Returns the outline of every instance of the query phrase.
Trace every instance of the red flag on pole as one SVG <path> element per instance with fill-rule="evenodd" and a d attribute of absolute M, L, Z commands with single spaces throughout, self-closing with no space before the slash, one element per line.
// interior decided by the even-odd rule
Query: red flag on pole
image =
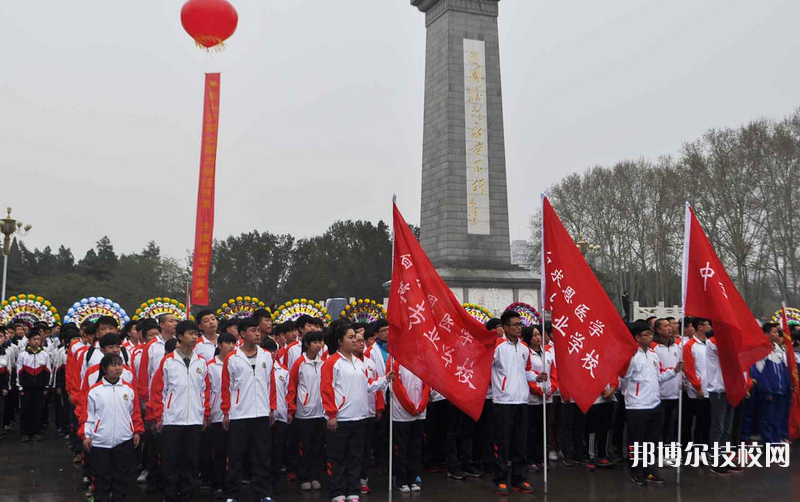
<path fill-rule="evenodd" d="M 791 337 L 791 333 L 785 305 L 782 305 L 781 312 L 781 321 L 784 339 L 784 345 L 786 350 L 787 362 L 791 385 L 793 389 L 789 406 L 789 413 L 788 430 L 789 440 L 793 441 L 800 438 L 800 379 Z"/>
<path fill-rule="evenodd" d="M 491 368 L 496 338 L 495 334 L 487 330 L 484 325 L 469 315 L 436 271 L 395 205 L 393 209 L 394 239 L 393 273 L 387 313 L 389 325 L 388 349 L 391 356 L 476 421 L 480 418 L 491 375 Z"/>
<path fill-rule="evenodd" d="M 203 122 L 200 164 L 200 171 L 197 204 L 195 238 L 192 278 L 192 303 L 199 305 L 209 305 L 209 275 L 213 238 L 215 189 L 215 173 L 220 101 L 220 73 L 207 73 L 205 79 Z"/>
<path fill-rule="evenodd" d="M 624 365 L 628 363 L 637 349 L 637 345 L 624 322 L 550 204 L 547 198 L 543 196 L 543 207 L 542 292 L 545 309 L 552 312 L 553 339 L 559 376 L 559 385 L 563 392 L 574 400 L 585 414 L 608 383 L 612 381 Z"/>
<path fill-rule="evenodd" d="M 771 352 L 771 345 L 723 266 L 689 204 L 687 202 L 685 214 L 685 231 L 683 275 L 684 315 L 709 319 L 712 323 L 728 402 L 732 406 L 737 406 L 746 394 L 745 383 L 742 373 Z"/>

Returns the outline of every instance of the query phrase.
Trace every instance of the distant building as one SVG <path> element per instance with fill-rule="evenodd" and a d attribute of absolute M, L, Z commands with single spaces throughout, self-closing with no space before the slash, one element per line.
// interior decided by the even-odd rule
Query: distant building
<path fill-rule="evenodd" d="M 531 250 L 531 243 L 526 240 L 513 240 L 511 243 L 511 263 L 517 265 L 528 268 Z"/>

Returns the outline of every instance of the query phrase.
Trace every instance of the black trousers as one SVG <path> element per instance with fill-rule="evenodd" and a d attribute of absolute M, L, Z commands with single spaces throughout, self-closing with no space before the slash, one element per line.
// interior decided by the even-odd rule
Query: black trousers
<path fill-rule="evenodd" d="M 659 440 L 666 444 L 673 442 L 677 442 L 678 412 L 679 399 L 661 399 L 661 406 L 663 413 L 663 425 L 662 434 Z"/>
<path fill-rule="evenodd" d="M 146 423 L 145 444 L 143 455 L 143 460 L 144 468 L 148 470 L 147 485 L 152 490 L 161 490 L 163 483 L 163 475 L 161 449 L 161 445 L 163 434 L 152 431 L 152 422 Z"/>
<path fill-rule="evenodd" d="M 42 416 L 45 396 L 44 389 L 32 388 L 26 388 L 21 398 L 21 404 L 20 423 L 22 434 L 27 435 L 34 435 L 41 433 L 42 423 Z"/>
<path fill-rule="evenodd" d="M 199 453 L 199 464 L 200 478 L 203 485 L 210 485 L 212 476 L 212 446 L 211 429 L 209 427 L 201 432 L 200 448 Z"/>
<path fill-rule="evenodd" d="M 272 458 L 271 463 L 271 472 L 273 492 L 277 493 L 278 489 L 277 485 L 280 477 L 280 473 L 281 469 L 284 465 L 284 457 L 286 450 L 287 433 L 289 426 L 286 422 L 276 420 L 271 427 L 272 450 L 271 451 Z"/>
<path fill-rule="evenodd" d="M 288 474 L 289 473 L 296 473 L 298 468 L 299 454 L 298 426 L 294 420 L 292 424 L 288 424 L 287 431 L 286 444 L 285 461 Z"/>
<path fill-rule="evenodd" d="M 374 441 L 376 425 L 379 423 L 375 417 L 370 417 L 364 420 L 365 434 L 360 478 L 365 479 L 369 479 L 372 475 L 374 463 L 372 450 L 373 444 L 378 444 Z"/>
<path fill-rule="evenodd" d="M 734 410 L 733 421 L 730 440 L 732 444 L 738 444 L 746 439 L 742 439 L 742 427 L 745 410 L 749 404 L 750 397 L 745 397 Z"/>
<path fill-rule="evenodd" d="M 228 440 L 228 432 L 223 429 L 221 421 L 217 423 L 211 423 L 208 429 L 210 433 L 211 465 L 210 476 L 211 485 L 213 490 L 221 489 L 225 489 L 225 479 L 227 467 L 227 456 L 228 450 L 227 446 Z"/>
<path fill-rule="evenodd" d="M 426 418 L 424 425 L 424 464 L 427 469 L 437 469 L 442 467 L 445 457 L 447 426 L 448 407 L 449 403 L 445 400 L 441 400 L 434 402 L 429 402 L 427 409 Z M 388 411 L 384 416 L 388 416 Z"/>
<path fill-rule="evenodd" d="M 540 464 L 544 462 L 543 447 L 543 426 L 544 422 L 542 405 L 528 405 L 528 417 L 527 460 L 531 463 Z"/>
<path fill-rule="evenodd" d="M 448 465 L 451 472 L 457 471 L 473 465 L 473 438 L 475 430 L 475 422 L 467 415 L 451 403 L 448 402 L 447 421 L 446 445 Z"/>
<path fill-rule="evenodd" d="M 168 425 L 163 427 L 161 438 L 163 469 L 163 491 L 166 502 L 177 502 L 190 501 L 197 489 L 199 484 L 198 471 L 198 465 L 202 426 L 198 425 L 179 426 L 175 425 Z"/>
<path fill-rule="evenodd" d="M 684 417 L 686 417 L 686 409 L 688 408 L 690 412 L 689 414 L 690 418 L 686 429 L 684 429 L 682 440 L 686 445 L 690 440 L 697 444 L 707 445 L 709 441 L 710 423 L 710 406 L 708 398 L 703 399 L 688 399 L 684 408 Z M 695 420 L 692 425 L 691 419 Z"/>
<path fill-rule="evenodd" d="M 615 406 L 613 422 L 612 447 L 616 453 L 627 456 L 624 440 L 624 432 L 626 420 L 626 413 L 624 395 L 620 392 L 616 392 L 617 400 L 618 400 Z"/>
<path fill-rule="evenodd" d="M 476 427 L 476 434 L 474 435 L 473 450 L 473 457 L 481 460 L 485 468 L 493 467 L 494 461 L 493 440 L 492 417 L 493 413 L 492 408 L 493 403 L 491 399 L 485 399 L 481 415 Z"/>
<path fill-rule="evenodd" d="M 228 439 L 228 470 L 226 478 L 226 486 L 228 498 L 238 499 L 241 492 L 242 474 L 245 458 L 250 458 L 253 491 L 258 500 L 273 495 L 271 472 L 271 433 L 269 416 L 255 418 L 231 420 L 229 424 Z"/>
<path fill-rule="evenodd" d="M 94 447 L 91 451 L 95 467 L 94 492 L 94 501 L 99 502 L 107 502 L 113 497 L 114 502 L 124 502 L 133 484 L 135 458 L 133 440 L 129 440 L 112 448 L 104 448 Z"/>
<path fill-rule="evenodd" d="M 584 462 L 587 458 L 585 441 L 585 432 L 587 415 L 583 413 L 576 403 L 570 402 L 562 402 L 562 446 L 564 459 L 579 462 Z"/>
<path fill-rule="evenodd" d="M 386 395 L 385 403 L 388 403 L 380 419 L 374 425 L 373 441 L 374 461 L 374 465 L 379 466 L 383 469 L 388 469 L 389 451 L 389 412 L 388 407 L 391 406 L 391 391 L 385 390 Z"/>
<path fill-rule="evenodd" d="M 643 443 L 658 443 L 660 432 L 663 426 L 663 413 L 659 406 L 655 408 L 646 410 L 626 410 L 627 432 L 628 444 L 629 446 L 628 451 L 633 453 L 633 443 L 639 443 L 640 451 L 643 447 Z M 631 467 L 632 473 L 648 474 L 649 469 L 642 467 L 641 463 L 636 467 Z"/>
<path fill-rule="evenodd" d="M 395 452 L 396 470 L 395 468 L 396 481 L 398 486 L 409 485 L 415 483 L 416 477 L 420 475 L 422 456 L 422 439 L 424 427 L 424 420 L 414 420 L 407 422 L 401 422 L 395 421 L 393 425 Z"/>
<path fill-rule="evenodd" d="M 363 419 L 356 421 L 338 421 L 338 426 L 335 432 L 326 429 L 326 444 L 328 463 L 328 471 L 330 478 L 330 499 L 341 496 L 360 496 L 360 475 L 363 450 L 365 428 Z"/>
<path fill-rule="evenodd" d="M 561 442 L 562 408 L 560 395 L 553 396 L 552 404 L 547 404 L 548 438 L 548 450 L 558 452 L 561 450 Z"/>
<path fill-rule="evenodd" d="M 494 479 L 495 484 L 507 483 L 509 475 L 508 463 L 509 459 L 512 465 L 511 470 L 511 483 L 515 484 L 525 481 L 527 474 L 526 454 L 527 436 L 528 408 L 528 404 L 505 404 L 493 403 L 493 422 L 495 433 L 494 448 L 497 456 Z"/>
<path fill-rule="evenodd" d="M 326 423 L 325 418 L 314 418 L 312 419 L 295 419 L 299 443 L 299 458 L 297 470 L 297 481 L 301 483 L 321 479 L 322 469 L 324 458 L 324 446 Z"/>
<path fill-rule="evenodd" d="M 594 404 L 590 409 L 587 415 L 587 422 L 585 440 L 585 444 L 589 444 L 588 437 L 591 433 L 595 435 L 595 453 L 598 460 L 608 458 L 607 448 L 608 436 L 613 424 L 614 410 L 614 402 L 604 402 L 602 403 Z"/>

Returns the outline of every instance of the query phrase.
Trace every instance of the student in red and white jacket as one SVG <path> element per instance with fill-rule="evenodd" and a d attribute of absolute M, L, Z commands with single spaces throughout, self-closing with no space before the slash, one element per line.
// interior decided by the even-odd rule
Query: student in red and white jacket
<path fill-rule="evenodd" d="M 707 377 L 706 334 L 712 329 L 709 320 L 700 318 L 692 318 L 692 324 L 695 330 L 695 334 L 683 347 L 683 362 L 685 363 L 684 384 L 688 399 L 688 405 L 683 413 L 683 440 L 686 444 L 691 440 L 696 444 L 707 445 L 710 431 L 710 406 L 708 398 Z M 692 431 L 691 424 L 694 418 L 694 428 Z"/>
<path fill-rule="evenodd" d="M 343 319 L 332 322 L 329 332 L 328 345 L 330 355 L 323 365 L 321 380 L 321 393 L 328 431 L 326 439 L 327 454 L 330 476 L 330 497 L 333 502 L 360 500 L 359 478 L 363 453 L 365 422 L 369 415 L 369 401 L 368 394 L 380 391 L 394 378 L 394 373 L 390 372 L 385 376 L 372 381 L 368 380 L 366 366 L 355 354 L 357 349 L 355 330 Z"/>
<path fill-rule="evenodd" d="M 362 495 L 372 492 L 368 484 L 374 467 L 373 456 L 373 445 L 379 443 L 375 441 L 377 434 L 376 424 L 380 423 L 385 407 L 384 392 L 375 392 L 368 395 L 368 416 L 365 422 L 365 437 L 360 478 Z M 372 359 L 364 356 L 367 344 L 365 340 L 366 333 L 356 332 L 356 356 L 365 364 L 368 381 L 373 381 L 378 379 L 380 375 Z M 383 453 L 375 451 L 376 458 Z M 368 331 L 373 328 L 367 327 Z"/>
<path fill-rule="evenodd" d="M 510 310 L 501 314 L 501 323 L 506 337 L 498 340 L 495 349 L 491 373 L 493 402 L 493 425 L 496 433 L 495 446 L 497 456 L 494 479 L 497 495 L 507 495 L 509 474 L 508 461 L 512 462 L 511 473 L 512 490 L 531 494 L 534 488 L 526 481 L 528 469 L 526 461 L 527 427 L 522 424 L 528 424 L 528 398 L 530 391 L 529 382 L 536 381 L 539 377 L 532 369 L 530 359 L 530 351 L 527 345 L 520 339 L 522 334 L 522 322 L 518 313 Z"/>
<path fill-rule="evenodd" d="M 544 376 L 545 381 L 529 382 L 530 391 L 528 402 L 529 407 L 528 436 L 527 446 L 528 459 L 534 472 L 542 468 L 544 457 L 542 441 L 543 437 L 544 418 L 542 413 L 543 399 L 547 399 L 547 406 L 551 405 L 553 395 L 558 388 L 554 351 L 551 344 L 542 347 L 542 336 L 538 327 L 533 326 L 529 341 L 531 370 L 538 376 Z"/>
<path fill-rule="evenodd" d="M 660 371 L 664 371 L 675 368 L 683 359 L 682 338 L 676 335 L 676 330 L 668 319 L 658 318 L 654 324 L 653 343 L 651 347 L 659 357 Z M 677 441 L 678 413 L 678 407 L 681 388 L 681 378 L 675 378 L 662 381 L 660 385 L 660 396 L 663 414 L 663 425 L 661 440 L 666 444 Z"/>
<path fill-rule="evenodd" d="M 41 335 L 37 328 L 32 328 L 29 333 L 26 349 L 22 350 L 16 360 L 17 382 L 21 399 L 20 422 L 22 433 L 22 442 L 27 442 L 33 439 L 41 441 L 40 435 L 42 424 L 44 403 L 45 397 L 50 387 L 51 375 L 51 366 L 49 354 L 40 347 Z"/>
<path fill-rule="evenodd" d="M 241 492 L 242 470 L 246 454 L 255 460 L 251 463 L 252 486 L 258 501 L 271 500 L 273 489 L 271 477 L 271 425 L 277 405 L 274 375 L 274 362 L 270 353 L 260 347 L 261 333 L 257 320 L 247 317 L 239 323 L 242 345 L 226 357 L 222 373 L 222 397 L 223 427 L 228 430 L 229 464 L 226 480 L 227 498 L 236 500 Z"/>
<path fill-rule="evenodd" d="M 83 416 L 82 408 L 86 405 L 86 398 L 89 388 L 102 379 L 100 363 L 98 363 L 88 368 L 83 377 L 80 390 L 80 398 L 75 404 L 76 412 L 79 416 Z M 120 355 L 121 348 L 115 334 L 107 334 L 101 340 L 101 347 L 97 352 L 102 360 L 105 355 L 112 354 Z M 120 377 L 124 383 L 131 385 L 136 390 L 136 381 L 132 368 L 125 364 L 123 359 L 123 369 Z"/>
<path fill-rule="evenodd" d="M 135 459 L 134 449 L 139 445 L 140 435 L 144 430 L 135 389 L 129 384 L 122 380 L 123 364 L 122 358 L 117 354 L 107 354 L 100 360 L 102 379 L 91 386 L 86 395 L 86 405 L 83 409 L 80 432 L 86 452 L 91 452 L 95 478 L 94 483 L 94 501 L 105 502 L 111 500 L 124 502 L 133 482 Z"/>
<path fill-rule="evenodd" d="M 288 407 L 287 400 L 289 381 L 289 371 L 277 360 L 278 345 L 275 339 L 272 337 L 262 341 L 261 346 L 273 356 L 273 378 L 275 382 L 276 402 L 276 408 L 274 414 L 274 420 L 271 427 L 272 443 L 272 460 L 271 470 L 273 489 L 274 493 L 278 493 L 277 485 L 281 475 L 281 470 L 284 465 L 284 459 L 287 443 L 287 433 L 289 429 L 288 418 Z M 279 324 L 276 329 L 281 328 Z"/>
<path fill-rule="evenodd" d="M 161 433 L 161 449 L 163 472 L 163 489 L 166 502 L 181 502 L 191 500 L 199 484 L 198 471 L 201 431 L 207 426 L 210 413 L 210 385 L 207 376 L 207 362 L 193 350 L 199 335 L 199 329 L 193 320 L 180 321 L 176 329 L 177 345 L 174 351 L 164 356 L 153 378 L 151 398 L 148 404 L 148 421 L 153 423 L 154 430 Z"/>
<path fill-rule="evenodd" d="M 397 443 L 396 463 L 397 469 L 395 474 L 400 492 L 419 492 L 421 488 L 415 479 L 420 475 L 422 456 L 423 427 L 425 419 L 425 412 L 430 394 L 430 387 L 410 371 L 395 361 L 387 363 L 387 372 L 392 371 L 397 375 L 392 385 L 392 415 L 395 445 Z"/>
<path fill-rule="evenodd" d="M 659 443 L 663 414 L 660 409 L 660 382 L 675 378 L 677 374 L 683 370 L 683 363 L 679 362 L 674 369 L 661 370 L 657 353 L 652 348 L 652 332 L 647 322 L 636 321 L 630 325 L 630 330 L 639 347 L 637 351 L 628 363 L 620 370 L 619 375 L 626 380 L 625 394 L 626 418 L 629 446 L 638 443 L 642 449 L 645 443 Z M 647 468 L 640 465 L 631 468 L 631 478 L 634 483 L 640 486 L 650 483 L 662 484 L 664 481 Z"/>
<path fill-rule="evenodd" d="M 297 480 L 304 491 L 321 489 L 320 482 L 324 457 L 323 449 L 325 429 L 325 423 L 320 392 L 321 371 L 323 363 L 321 353 L 324 344 L 322 333 L 310 330 L 302 339 L 303 352 L 290 369 L 288 391 L 286 397 L 288 409 L 288 421 L 295 429 L 300 446 L 300 454 L 297 470 Z"/>
<path fill-rule="evenodd" d="M 212 489 L 216 495 L 223 495 L 225 487 L 225 478 L 227 455 L 227 443 L 228 435 L 222 424 L 224 416 L 221 406 L 222 373 L 225 359 L 236 347 L 237 338 L 228 333 L 221 333 L 217 339 L 217 355 L 207 363 L 207 375 L 210 392 L 210 422 L 209 427 L 211 439 L 211 461 L 210 470 L 205 475 L 210 480 Z M 206 465 L 200 468 L 205 469 Z"/>

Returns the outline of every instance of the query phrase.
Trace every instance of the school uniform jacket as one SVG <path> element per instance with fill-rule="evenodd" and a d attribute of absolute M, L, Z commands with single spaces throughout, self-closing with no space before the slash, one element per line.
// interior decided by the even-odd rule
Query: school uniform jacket
<path fill-rule="evenodd" d="M 207 362 L 207 374 L 208 384 L 210 391 L 210 423 L 222 423 L 224 414 L 221 409 L 221 397 L 222 371 L 224 363 L 219 356 L 215 356 L 213 359 Z"/>
<path fill-rule="evenodd" d="M 784 349 L 780 346 L 773 343 L 773 350 L 763 359 L 755 364 L 752 369 L 751 374 L 757 385 L 759 392 L 763 392 L 774 394 L 784 395 L 788 393 L 790 385 L 788 368 L 786 356 Z"/>
<path fill-rule="evenodd" d="M 198 355 L 202 357 L 207 361 L 211 361 L 215 358 L 216 343 L 212 342 L 203 335 L 201 335 L 198 340 L 194 348 L 194 350 Z"/>
<path fill-rule="evenodd" d="M 685 365 L 684 374 L 684 386 L 690 399 L 699 399 L 698 392 L 702 391 L 704 398 L 708 398 L 706 371 L 707 358 L 706 355 L 706 342 L 701 341 L 693 336 L 683 348 L 683 360 Z"/>
<path fill-rule="evenodd" d="M 0 391 L 5 390 L 10 390 L 11 375 L 10 366 L 9 355 L 7 351 L 6 347 L 0 346 Z M 1 394 L 0 395 L 0 399 L 4 399 Z"/>
<path fill-rule="evenodd" d="M 706 377 L 707 383 L 706 385 L 708 392 L 720 393 L 725 392 L 725 386 L 719 359 L 718 350 L 715 337 L 707 339 L 706 348 Z"/>
<path fill-rule="evenodd" d="M 256 346 L 256 363 L 253 368 L 241 347 L 229 353 L 223 365 L 221 390 L 222 399 L 221 410 L 231 420 L 268 417 L 277 406 L 273 359 L 269 351 Z"/>
<path fill-rule="evenodd" d="M 92 448 L 113 448 L 133 438 L 133 434 L 142 434 L 144 430 L 137 398 L 134 388 L 120 379 L 113 385 L 104 378 L 92 386 L 87 394 L 87 403 L 83 410 L 82 423 L 79 433 L 82 438 L 92 440 Z"/>
<path fill-rule="evenodd" d="M 82 417 L 83 409 L 86 405 L 86 401 L 89 389 L 94 385 L 101 381 L 100 374 L 100 365 L 96 364 L 89 369 L 84 376 L 80 392 L 80 396 L 78 400 L 74 402 L 76 416 L 80 419 Z M 136 390 L 136 384 L 133 371 L 128 365 L 123 365 L 123 371 L 119 379 L 124 383 L 126 383 Z"/>
<path fill-rule="evenodd" d="M 320 390 L 321 371 L 323 363 L 319 353 L 316 359 L 309 359 L 304 352 L 295 362 L 289 373 L 289 383 L 286 398 L 288 413 L 299 419 L 305 419 L 322 418 L 323 412 Z"/>
<path fill-rule="evenodd" d="M 372 418 L 376 417 L 378 412 L 383 412 L 385 409 L 385 401 L 383 392 L 375 392 L 368 395 L 368 416 Z M 362 355 L 359 359 L 364 363 L 366 368 L 365 373 L 369 381 L 377 380 L 380 376 L 373 360 Z"/>
<path fill-rule="evenodd" d="M 207 362 L 193 351 L 191 355 L 188 367 L 177 350 L 164 356 L 158 369 L 153 378 L 150 400 L 147 406 L 147 420 L 155 422 L 162 421 L 164 425 L 203 425 L 205 417 L 210 416 L 210 387 L 207 377 Z"/>
<path fill-rule="evenodd" d="M 79 357 L 81 352 L 86 346 L 82 339 L 76 338 L 69 347 L 67 352 L 66 381 L 66 388 L 68 393 L 74 402 L 79 397 L 80 385 L 80 370 L 81 370 Z"/>
<path fill-rule="evenodd" d="M 667 345 L 655 342 L 651 346 L 658 356 L 660 365 L 659 370 L 674 369 L 683 359 L 682 339 L 679 337 L 677 341 L 670 336 L 671 343 Z M 681 378 L 670 379 L 660 382 L 660 398 L 663 400 L 671 400 L 680 398 L 681 388 Z"/>
<path fill-rule="evenodd" d="M 545 389 L 551 393 L 547 398 L 547 404 L 552 403 L 552 396 L 558 388 L 557 371 L 555 361 L 555 355 L 552 346 L 549 344 L 544 347 L 542 355 L 530 348 L 530 361 L 532 371 L 538 376 L 542 371 L 546 372 L 548 376 L 546 382 L 529 382 L 530 392 L 529 390 L 528 404 L 533 405 L 541 405 Z M 546 360 L 546 365 L 543 359 L 543 355 Z"/>
<path fill-rule="evenodd" d="M 624 395 L 626 410 L 650 410 L 660 405 L 660 382 L 675 378 L 676 374 L 674 369 L 660 369 L 658 356 L 652 348 L 645 349 L 639 348 L 631 359 L 620 371 L 618 375 L 626 380 L 626 385 Z"/>
<path fill-rule="evenodd" d="M 373 362 L 379 376 L 385 376 L 385 373 L 387 362 L 380 347 L 379 348 L 377 340 L 373 345 L 367 348 L 364 353 L 364 358 L 369 359 Z M 385 404 L 388 395 L 388 384 L 385 390 L 381 390 L 382 398 Z"/>
<path fill-rule="evenodd" d="M 28 347 L 18 355 L 16 363 L 17 375 L 17 384 L 20 390 L 31 389 L 46 389 L 50 387 L 51 376 L 50 359 L 49 355 L 44 349 L 39 348 L 36 352 Z"/>
<path fill-rule="evenodd" d="M 325 418 L 335 418 L 339 421 L 358 421 L 369 417 L 369 401 L 368 394 L 383 390 L 386 386 L 387 382 L 384 376 L 372 381 L 368 379 L 366 366 L 355 354 L 349 361 L 341 352 L 337 353 L 328 357 L 322 367 L 321 382 L 321 394 Z"/>
<path fill-rule="evenodd" d="M 431 391 L 429 386 L 410 371 L 395 360 L 393 364 L 396 377 L 392 383 L 392 420 L 396 422 L 409 422 L 417 420 L 424 420 L 426 417 L 426 410 Z"/>
<path fill-rule="evenodd" d="M 532 370 L 530 359 L 530 348 L 520 340 L 515 344 L 507 339 L 497 339 L 492 366 L 491 374 L 493 402 L 497 404 L 527 404 L 530 391 L 529 382 L 534 382 L 537 376 Z"/>
<path fill-rule="evenodd" d="M 274 369 L 273 378 L 275 382 L 276 400 L 276 408 L 274 413 L 275 421 L 280 421 L 288 424 L 288 410 L 287 399 L 289 380 L 289 371 L 281 364 L 276 360 L 273 364 Z"/>

